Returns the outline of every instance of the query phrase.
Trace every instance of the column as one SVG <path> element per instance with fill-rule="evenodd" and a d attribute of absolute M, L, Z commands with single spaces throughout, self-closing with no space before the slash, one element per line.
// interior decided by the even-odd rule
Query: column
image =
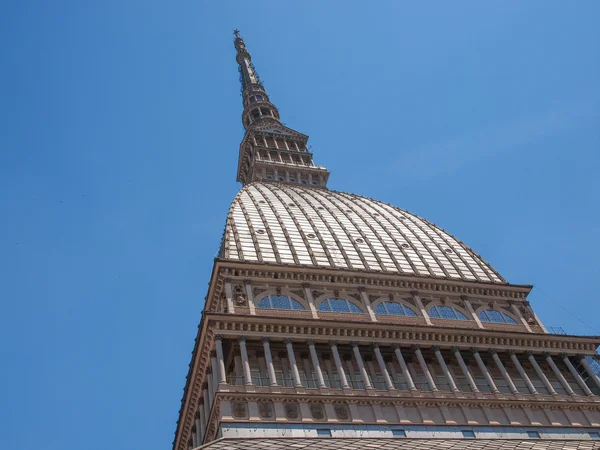
<path fill-rule="evenodd" d="M 233 295 L 231 283 L 231 279 L 226 277 L 225 282 L 225 293 L 228 311 L 228 313 L 233 314 L 235 313 L 235 309 L 233 299 Z"/>
<path fill-rule="evenodd" d="M 198 446 L 201 445 L 202 439 L 201 441 L 202 429 L 200 414 L 199 410 L 196 414 L 195 424 L 196 430 L 196 442 Z"/>
<path fill-rule="evenodd" d="M 384 378 L 385 383 L 388 390 L 392 390 L 396 388 L 393 383 L 387 370 L 385 362 L 382 355 L 378 344 L 374 344 L 373 349 L 381 372 Z"/>
<path fill-rule="evenodd" d="M 500 358 L 497 354 L 497 349 L 491 349 L 490 353 L 501 373 L 503 377 L 507 383 L 512 394 L 517 394 L 519 393 L 512 379 L 506 369 Z"/>
<path fill-rule="evenodd" d="M 526 384 L 531 394 L 535 395 L 539 394 L 528 376 L 519 361 L 514 351 L 511 351 L 510 354 L 511 361 L 512 361 L 520 376 Z"/>
<path fill-rule="evenodd" d="M 373 389 L 366 369 L 363 362 L 359 349 L 358 342 L 352 342 L 353 351 L 358 368 L 364 383 L 365 389 Z"/>
<path fill-rule="evenodd" d="M 493 394 L 494 393 L 498 393 L 500 392 L 497 387 L 493 379 L 489 373 L 477 349 L 472 349 L 472 353 L 475 358 L 477 363 L 480 370 L 483 374 Z"/>
<path fill-rule="evenodd" d="M 400 366 L 403 376 L 407 384 L 410 391 L 416 391 L 417 389 L 414 383 L 409 371 L 398 344 L 393 344 L 392 348 L 394 349 L 394 352 Z"/>
<path fill-rule="evenodd" d="M 244 385 L 251 385 L 253 384 L 251 376 L 251 372 L 249 362 L 246 343 L 248 337 L 244 336 L 239 336 L 238 340 L 242 362 L 242 368 L 244 380 Z"/>
<path fill-rule="evenodd" d="M 335 378 L 331 363 L 330 356 L 331 355 L 326 354 L 322 356 L 325 365 L 325 369 L 328 376 L 329 383 L 329 387 L 336 387 L 332 384 L 335 380 Z"/>
<path fill-rule="evenodd" d="M 370 317 L 372 322 L 377 322 L 376 316 L 372 308 L 371 303 L 369 299 L 369 297 L 365 290 L 365 286 L 359 286 L 359 291 L 362 299 L 366 307 L 368 313 Z"/>
<path fill-rule="evenodd" d="M 288 357 L 290 364 L 292 372 L 292 376 L 293 382 L 295 387 L 303 387 L 301 382 L 296 360 L 293 348 L 292 339 L 287 337 L 284 341 L 286 346 Z"/>
<path fill-rule="evenodd" d="M 254 302 L 254 298 L 251 280 L 245 278 L 244 282 L 246 293 L 247 301 L 251 316 L 256 314 Z"/>
<path fill-rule="evenodd" d="M 585 358 L 585 356 L 581 356 L 580 358 L 580 362 L 585 369 L 588 374 L 592 379 L 596 385 L 600 388 L 600 380 L 599 378 L 590 366 Z"/>
<path fill-rule="evenodd" d="M 216 380 L 218 379 L 217 372 L 217 361 L 214 350 L 211 353 L 211 370 L 208 374 L 209 384 L 209 392 L 214 399 L 214 394 L 217 390 L 217 386 L 218 384 Z"/>
<path fill-rule="evenodd" d="M 458 347 L 453 347 L 452 350 L 462 372 L 470 386 L 472 392 L 476 393 L 480 392 L 470 372 L 463 359 Z"/>
<path fill-rule="evenodd" d="M 509 303 L 514 313 L 523 325 L 524 325 L 528 332 L 532 332 L 532 331 L 527 321 L 523 316 L 521 313 L 520 309 L 518 307 L 514 302 L 510 301 Z"/>
<path fill-rule="evenodd" d="M 340 377 L 340 381 L 342 388 L 349 388 L 345 373 L 343 369 L 341 360 L 338 352 L 337 345 L 334 341 L 330 341 L 331 350 L 339 377 Z"/>
<path fill-rule="evenodd" d="M 582 389 L 586 395 L 591 396 L 593 394 L 579 373 L 575 368 L 567 355 L 563 354 L 562 357 L 565 364 L 578 384 Z"/>
<path fill-rule="evenodd" d="M 411 294 L 417 305 L 422 315 L 425 319 L 427 325 L 432 325 L 431 319 L 430 318 L 427 312 L 424 307 L 422 302 L 416 291 L 412 291 Z"/>
<path fill-rule="evenodd" d="M 220 384 L 227 384 L 224 362 L 222 343 L 223 336 L 219 335 L 216 335 L 215 338 L 216 353 L 217 361 L 217 382 L 220 386 Z"/>
<path fill-rule="evenodd" d="M 209 420 L 210 414 L 211 405 L 212 405 L 209 393 L 208 387 L 208 383 L 206 382 L 202 384 L 203 392 L 204 405 L 205 421 L 205 425 L 208 420 Z"/>
<path fill-rule="evenodd" d="M 197 429 L 193 428 L 195 429 L 192 429 L 192 448 L 196 448 L 198 446 L 197 437 Z"/>
<path fill-rule="evenodd" d="M 556 365 L 552 358 L 549 354 L 544 354 L 546 361 L 549 365 L 557 378 L 561 384 L 566 390 L 568 395 L 575 395 L 575 393 Z"/>
<path fill-rule="evenodd" d="M 308 341 L 309 350 L 311 357 L 313 367 L 317 380 L 316 380 L 319 388 L 324 388 L 326 387 L 323 375 L 317 353 L 316 354 L 315 343 L 312 339 Z"/>
<path fill-rule="evenodd" d="M 200 431 L 198 437 L 198 441 L 200 445 L 202 444 L 204 433 L 205 424 L 206 422 L 205 411 L 203 403 L 199 404 L 200 425 Z"/>
<path fill-rule="evenodd" d="M 318 313 L 316 308 L 314 304 L 314 299 L 310 290 L 310 284 L 308 283 L 303 283 L 302 285 L 305 295 L 307 301 L 313 318 L 318 318 Z"/>
<path fill-rule="evenodd" d="M 431 391 L 439 391 L 435 383 L 423 356 L 419 345 L 416 344 L 411 347 L 413 351 L 414 351 L 416 355 L 421 368 L 426 378 L 428 384 Z"/>
<path fill-rule="evenodd" d="M 261 341 L 263 345 L 267 367 L 267 370 L 271 386 L 277 386 L 277 382 L 274 369 L 270 348 L 269 339 L 268 337 L 262 337 Z"/>
<path fill-rule="evenodd" d="M 450 388 L 453 392 L 460 392 L 449 370 L 441 353 L 440 348 L 437 344 L 431 348 L 435 351 L 434 352 L 437 360 L 449 384 Z"/>
<path fill-rule="evenodd" d="M 469 312 L 479 328 L 484 328 L 479 318 L 475 312 L 471 304 L 468 300 L 466 296 L 462 296 L 461 298 L 464 303 L 466 308 Z"/>
<path fill-rule="evenodd" d="M 537 375 L 546 387 L 551 395 L 557 395 L 557 394 L 553 387 L 538 364 L 535 358 L 531 352 L 527 352 L 526 355 L 529 361 L 533 367 Z"/>

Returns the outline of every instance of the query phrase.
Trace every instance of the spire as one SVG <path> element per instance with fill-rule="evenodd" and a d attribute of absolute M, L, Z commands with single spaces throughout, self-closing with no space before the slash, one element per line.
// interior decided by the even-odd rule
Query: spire
<path fill-rule="evenodd" d="M 236 50 L 236 60 L 239 66 L 238 70 L 240 74 L 241 89 L 244 109 L 243 118 L 243 124 L 246 129 L 252 124 L 259 123 L 263 124 L 267 121 L 275 121 L 279 122 L 279 113 L 276 107 L 271 103 L 260 79 L 252 63 L 250 54 L 247 49 L 244 41 L 240 34 L 239 29 L 234 30 L 234 43 Z"/>
<path fill-rule="evenodd" d="M 246 48 L 246 45 L 237 28 L 234 32 L 234 43 L 236 50 L 236 58 L 239 68 L 243 105 L 242 120 L 246 133 L 240 145 L 237 180 L 245 184 L 257 181 L 273 181 L 307 185 L 317 187 L 325 187 L 328 179 L 329 173 L 325 167 L 315 165 L 307 144 L 308 136 L 298 132 L 282 124 L 279 119 L 279 112 L 273 103 L 271 103 L 262 83 L 252 63 L 250 54 Z"/>

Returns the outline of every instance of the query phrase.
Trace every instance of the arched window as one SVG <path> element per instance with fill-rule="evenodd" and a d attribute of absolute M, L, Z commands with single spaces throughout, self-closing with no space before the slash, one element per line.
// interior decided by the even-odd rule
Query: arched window
<path fill-rule="evenodd" d="M 306 310 L 302 304 L 288 296 L 282 295 L 268 295 L 260 300 L 257 304 L 257 308 L 270 309 L 299 310 Z"/>
<path fill-rule="evenodd" d="M 376 308 L 375 313 L 379 315 L 385 315 L 406 316 L 415 317 L 416 313 L 410 308 L 406 306 L 399 303 L 386 301 L 379 304 Z"/>
<path fill-rule="evenodd" d="M 348 301 L 348 300 L 336 298 L 327 298 L 320 303 L 318 307 L 319 311 L 329 312 L 344 313 L 356 313 L 360 314 L 364 312 L 353 303 Z"/>
<path fill-rule="evenodd" d="M 502 312 L 488 309 L 483 311 L 479 315 L 479 317 L 482 322 L 504 323 L 511 324 L 518 324 L 513 318 L 506 314 Z"/>
<path fill-rule="evenodd" d="M 433 318 L 453 320 L 469 320 L 463 313 L 451 307 L 447 306 L 438 305 L 432 307 L 429 311 L 429 315 Z"/>

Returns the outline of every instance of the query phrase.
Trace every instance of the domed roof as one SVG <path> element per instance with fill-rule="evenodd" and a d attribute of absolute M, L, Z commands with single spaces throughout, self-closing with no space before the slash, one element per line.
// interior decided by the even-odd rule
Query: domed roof
<path fill-rule="evenodd" d="M 387 272 L 461 280 L 501 283 L 507 283 L 488 263 L 457 239 L 437 226 L 408 212 L 378 201 L 356 195 L 299 185 L 257 182 L 244 186 L 232 203 L 227 221 L 221 253 L 221 257 L 232 260 Z"/>

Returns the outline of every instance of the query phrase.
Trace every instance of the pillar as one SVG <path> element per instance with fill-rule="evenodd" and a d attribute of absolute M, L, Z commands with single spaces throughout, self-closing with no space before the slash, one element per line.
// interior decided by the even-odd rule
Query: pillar
<path fill-rule="evenodd" d="M 239 336 L 238 340 L 242 362 L 242 369 L 244 380 L 244 385 L 251 385 L 253 384 L 252 380 L 246 344 L 247 338 L 246 336 Z"/>
<path fill-rule="evenodd" d="M 337 345 L 334 341 L 330 341 L 330 344 L 332 353 L 336 367 L 336 369 L 339 375 L 342 388 L 349 388 L 349 386 L 346 377 L 339 354 L 337 347 Z"/>
<path fill-rule="evenodd" d="M 310 290 L 310 284 L 308 283 L 304 283 L 302 284 L 306 299 L 309 305 L 310 310 L 312 315 L 312 318 L 319 318 L 317 310 L 314 303 L 314 299 Z"/>
<path fill-rule="evenodd" d="M 217 382 L 220 386 L 220 384 L 227 384 L 226 374 L 225 369 L 224 362 L 224 358 L 222 345 L 222 341 L 223 337 L 220 335 L 216 335 L 215 338 L 216 353 L 217 363 Z"/>
<path fill-rule="evenodd" d="M 251 316 L 256 314 L 254 302 L 254 298 L 251 280 L 245 278 L 244 283 L 246 291 L 247 301 Z"/>
<path fill-rule="evenodd" d="M 526 384 L 531 394 L 535 395 L 539 394 L 525 371 L 519 361 L 514 351 L 510 351 L 510 358 L 518 372 L 521 377 Z"/>
<path fill-rule="evenodd" d="M 357 365 L 363 381 L 365 389 L 373 389 L 372 385 L 362 359 L 359 348 L 358 342 L 352 342 L 353 351 Z"/>
<path fill-rule="evenodd" d="M 435 351 L 434 352 L 437 360 L 449 384 L 450 388 L 452 392 L 460 392 L 449 370 L 441 353 L 440 348 L 437 344 L 431 348 Z"/>
<path fill-rule="evenodd" d="M 233 314 L 235 313 L 235 309 L 233 299 L 233 295 L 231 283 L 231 279 L 227 278 L 226 280 L 225 278 L 225 293 L 228 311 L 228 313 Z"/>
<path fill-rule="evenodd" d="M 575 395 L 575 393 L 559 369 L 556 365 L 552 358 L 549 354 L 544 354 L 546 361 L 549 365 L 557 378 L 561 384 L 566 390 L 568 395 Z"/>
<path fill-rule="evenodd" d="M 198 441 L 200 445 L 202 444 L 204 433 L 205 425 L 206 421 L 204 404 L 200 402 L 199 406 L 200 424 L 200 429 L 198 437 Z"/>
<path fill-rule="evenodd" d="M 519 393 L 512 379 L 506 369 L 500 358 L 497 354 L 497 350 L 493 349 L 489 351 L 501 373 L 504 379 L 507 383 L 512 394 L 517 394 Z"/>
<path fill-rule="evenodd" d="M 465 363 L 463 358 L 458 347 L 453 347 L 452 350 L 461 370 L 473 392 L 476 393 L 480 392 L 476 383 L 473 377 Z"/>
<path fill-rule="evenodd" d="M 292 338 L 285 338 L 284 342 L 286 346 L 288 357 L 290 364 L 292 373 L 292 377 L 293 383 L 295 387 L 303 387 L 301 382 L 296 360 L 293 348 Z"/>
<path fill-rule="evenodd" d="M 277 382 L 273 364 L 272 357 L 270 349 L 269 338 L 264 336 L 261 340 L 263 347 L 265 355 L 265 359 L 267 366 L 267 372 L 269 377 L 270 385 L 273 386 L 277 386 Z"/>
<path fill-rule="evenodd" d="M 511 301 L 509 303 L 514 313 L 527 330 L 527 331 L 531 333 L 532 331 L 527 321 L 523 316 L 519 308 L 515 303 Z"/>
<path fill-rule="evenodd" d="M 368 313 L 370 317 L 372 322 L 377 322 L 376 316 L 372 308 L 371 303 L 369 299 L 369 297 L 365 290 L 366 289 L 362 286 L 358 287 L 362 299 L 366 307 Z"/>
<path fill-rule="evenodd" d="M 398 344 L 393 345 L 394 352 L 399 364 L 404 378 L 407 384 L 410 391 L 416 391 L 417 389 L 414 383 L 402 354 L 400 348 Z"/>
<path fill-rule="evenodd" d="M 417 294 L 416 292 L 411 292 L 411 294 L 417 305 L 422 315 L 425 319 L 427 325 L 432 325 L 432 322 L 420 298 Z"/>
<path fill-rule="evenodd" d="M 317 380 L 316 380 L 319 388 L 324 388 L 326 387 L 323 375 L 317 353 L 316 354 L 315 343 L 312 339 L 308 341 L 309 350 L 311 357 L 313 367 Z"/>
<path fill-rule="evenodd" d="M 392 390 L 396 388 L 395 387 L 389 374 L 387 370 L 385 362 L 382 355 L 378 344 L 373 344 L 373 348 L 380 370 L 384 378 L 385 383 L 388 390 Z"/>
<path fill-rule="evenodd" d="M 532 352 L 527 352 L 526 355 L 529 361 L 533 367 L 537 375 L 546 387 L 551 395 L 558 395 L 549 381 L 541 368 L 537 362 Z"/>
<path fill-rule="evenodd" d="M 593 394 L 579 373 L 575 368 L 567 355 L 561 355 L 565 364 L 578 384 L 582 389 L 586 395 L 591 396 Z"/>
<path fill-rule="evenodd" d="M 203 391 L 205 420 L 205 427 L 210 415 L 210 410 L 212 405 L 209 393 L 208 387 L 208 383 L 206 381 L 202 386 Z"/>
<path fill-rule="evenodd" d="M 480 370 L 483 374 L 493 394 L 494 393 L 498 393 L 500 392 L 497 387 L 493 379 L 489 373 L 477 349 L 472 349 L 472 353 L 475 358 L 477 363 Z"/>
<path fill-rule="evenodd" d="M 479 318 L 475 312 L 471 304 L 466 297 L 466 296 L 461 297 L 461 298 L 464 303 L 466 308 L 471 315 L 473 319 L 477 324 L 478 328 L 484 328 Z"/>
<path fill-rule="evenodd" d="M 592 379 L 596 385 L 600 388 L 600 380 L 599 378 L 590 366 L 585 358 L 585 356 L 581 356 L 580 358 L 580 362 L 581 364 L 585 369 L 588 374 Z"/>
<path fill-rule="evenodd" d="M 439 391 L 435 383 L 423 356 L 419 345 L 416 344 L 411 347 L 413 351 L 414 351 L 416 355 L 421 368 L 426 378 L 428 384 L 431 391 Z"/>
<path fill-rule="evenodd" d="M 200 414 L 198 410 L 195 421 L 196 433 L 196 442 L 198 446 L 201 445 L 202 439 L 201 441 L 202 428 Z"/>

